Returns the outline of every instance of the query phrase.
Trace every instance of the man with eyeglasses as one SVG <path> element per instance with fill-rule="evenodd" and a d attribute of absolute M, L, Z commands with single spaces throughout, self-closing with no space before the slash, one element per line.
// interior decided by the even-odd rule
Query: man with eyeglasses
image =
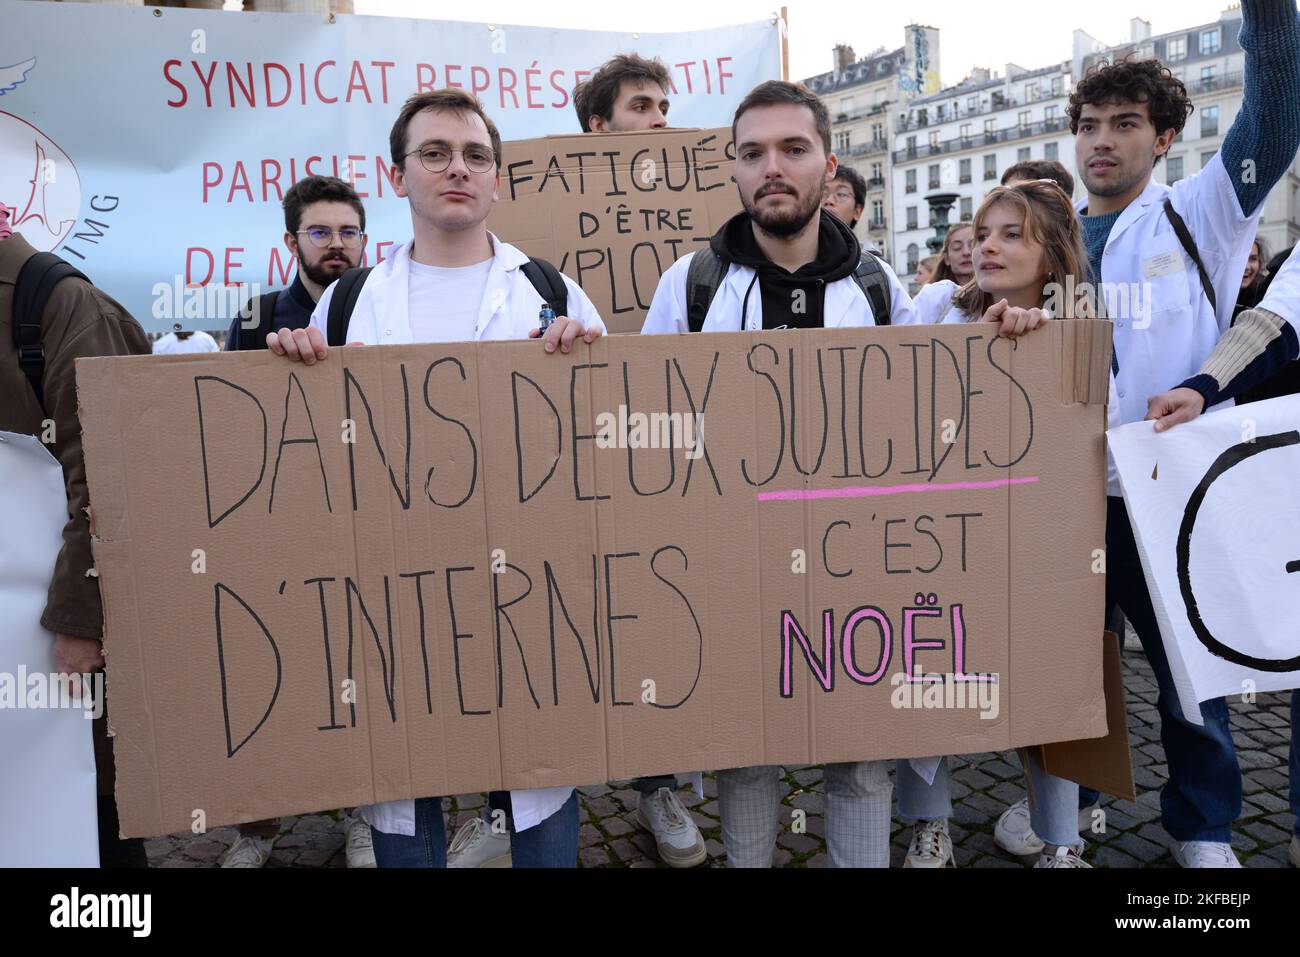
<path fill-rule="evenodd" d="M 311 315 L 326 288 L 348 270 L 360 265 L 365 243 L 365 210 L 355 190 L 343 180 L 333 177 L 315 175 L 302 178 L 286 192 L 283 202 L 285 225 L 284 243 L 297 260 L 297 272 L 293 283 L 286 289 L 268 293 L 252 300 L 232 322 L 224 349 L 230 351 L 266 349 L 266 334 L 283 329 L 303 329 L 309 324 Z"/>

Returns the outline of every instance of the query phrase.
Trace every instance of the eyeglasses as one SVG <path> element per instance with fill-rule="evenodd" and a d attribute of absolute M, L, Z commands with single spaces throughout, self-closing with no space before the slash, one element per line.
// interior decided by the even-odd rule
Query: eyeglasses
<path fill-rule="evenodd" d="M 312 243 L 319 248 L 327 248 L 332 242 L 336 233 L 344 247 L 358 247 L 364 240 L 366 234 L 360 228 L 347 226 L 337 230 L 321 226 L 313 226 L 303 230 L 298 230 L 297 234 L 306 234 Z"/>
<path fill-rule="evenodd" d="M 430 173 L 444 172 L 450 165 L 453 154 L 460 153 L 466 166 L 471 172 L 482 173 L 493 169 L 496 163 L 495 151 L 481 146 L 471 146 L 462 150 L 436 145 L 430 145 L 408 152 L 405 156 L 418 154 L 421 165 Z"/>

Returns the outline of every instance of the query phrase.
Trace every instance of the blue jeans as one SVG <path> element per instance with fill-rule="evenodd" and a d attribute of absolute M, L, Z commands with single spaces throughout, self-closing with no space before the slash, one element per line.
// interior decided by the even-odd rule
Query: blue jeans
<path fill-rule="evenodd" d="M 1242 778 L 1231 733 L 1229 710 L 1224 697 L 1200 703 L 1203 726 L 1192 724 L 1183 717 L 1123 498 L 1107 498 L 1107 530 L 1106 621 L 1117 604 L 1138 635 L 1159 686 L 1157 708 L 1161 721 L 1161 737 L 1170 777 L 1161 794 L 1162 823 L 1166 831 L 1178 841 L 1231 842 L 1231 826 L 1242 810 Z M 1297 805 L 1296 743 L 1292 740 L 1292 803 Z M 1085 806 L 1096 802 L 1097 792 L 1086 791 L 1080 796 Z M 1293 725 L 1298 711 L 1293 699 Z"/>
<path fill-rule="evenodd" d="M 1039 838 L 1050 844 L 1082 846 L 1078 826 L 1078 785 L 1071 781 L 1046 773 L 1028 751 L 1020 750 L 1021 759 L 1032 790 L 1033 799 L 1030 803 L 1031 828 Z M 899 760 L 895 766 L 899 816 L 909 820 L 935 820 L 952 816 L 947 761 L 946 757 L 940 761 L 932 783 L 928 785 L 906 760 Z"/>
<path fill-rule="evenodd" d="M 514 868 L 576 868 L 579 838 L 579 809 L 576 789 L 561 808 L 542 822 L 522 832 L 515 832 L 508 792 L 491 792 L 490 806 L 505 810 L 511 839 L 512 860 Z M 372 837 L 377 866 L 383 868 L 446 867 L 447 844 L 442 809 L 442 797 L 415 799 L 415 836 L 391 834 L 372 828 Z"/>

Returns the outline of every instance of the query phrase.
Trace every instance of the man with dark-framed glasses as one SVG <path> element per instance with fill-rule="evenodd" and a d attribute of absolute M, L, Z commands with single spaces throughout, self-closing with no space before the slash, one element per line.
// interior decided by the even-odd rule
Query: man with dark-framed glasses
<path fill-rule="evenodd" d="M 295 257 L 297 269 L 294 281 L 288 288 L 267 293 L 253 299 L 232 322 L 225 348 L 229 351 L 266 349 L 266 334 L 283 329 L 302 329 L 309 324 L 312 311 L 326 288 L 345 272 L 361 263 L 366 240 L 364 207 L 356 192 L 346 181 L 333 177 L 315 175 L 302 178 L 286 192 L 283 202 L 285 225 L 284 244 Z"/>

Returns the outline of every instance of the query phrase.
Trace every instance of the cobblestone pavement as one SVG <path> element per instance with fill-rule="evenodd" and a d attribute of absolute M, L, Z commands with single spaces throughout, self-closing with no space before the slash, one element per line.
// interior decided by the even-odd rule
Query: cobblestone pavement
<path fill-rule="evenodd" d="M 1136 803 L 1104 796 L 1105 831 L 1087 834 L 1086 859 L 1099 868 L 1173 867 L 1169 838 L 1160 825 L 1159 791 L 1169 773 L 1159 739 L 1155 680 L 1132 635 L 1123 658 L 1134 771 L 1139 795 Z M 1233 732 L 1244 777 L 1244 811 L 1234 827 L 1233 845 L 1245 867 L 1285 867 L 1294 818 L 1289 809 L 1287 765 L 1290 731 L 1289 694 L 1259 694 L 1254 703 L 1232 701 Z M 955 805 L 950 827 L 958 867 L 1018 867 L 1024 864 L 995 847 L 992 835 L 995 822 L 1004 809 L 1025 795 L 1018 758 L 1012 752 L 968 755 L 951 760 L 951 796 Z M 652 838 L 634 823 L 637 794 L 624 782 L 581 787 L 580 867 L 661 867 Z M 806 811 L 806 833 L 793 833 L 789 826 L 795 815 L 786 812 L 774 860 L 775 866 L 825 867 L 823 773 L 819 766 L 783 768 L 786 808 Z M 344 867 L 342 813 L 285 817 L 268 866 Z M 150 839 L 146 845 L 152 867 L 215 867 L 237 832 L 228 826 L 200 836 L 181 834 Z M 707 839 L 708 866 L 724 866 L 715 780 L 706 775 L 703 799 L 684 787 L 677 792 Z M 463 795 L 447 799 L 449 833 L 476 815 L 485 804 L 484 795 Z M 895 817 L 891 855 L 892 866 L 902 865 L 911 831 Z"/>

